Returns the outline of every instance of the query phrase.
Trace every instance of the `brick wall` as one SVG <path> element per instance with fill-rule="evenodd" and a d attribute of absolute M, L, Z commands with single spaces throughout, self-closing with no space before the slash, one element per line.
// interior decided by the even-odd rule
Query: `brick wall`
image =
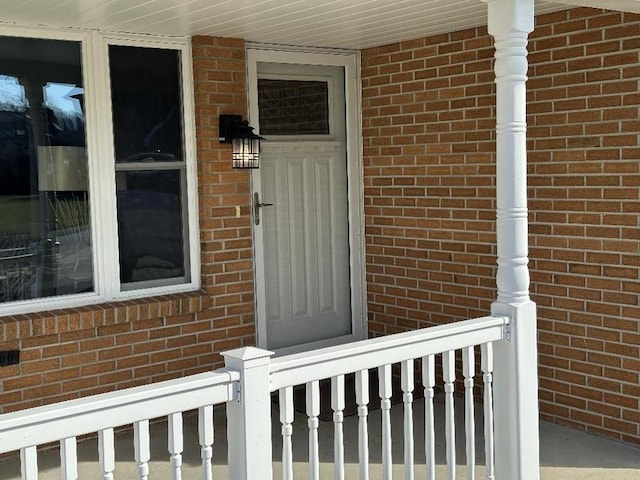
<path fill-rule="evenodd" d="M 244 43 L 237 40 L 196 37 L 193 41 L 199 194 L 203 289 L 198 292 L 49 312 L 0 318 L 0 350 L 20 349 L 21 361 L 19 365 L 0 367 L 0 413 L 197 373 L 221 366 L 219 352 L 254 343 L 253 295 L 249 203 L 249 178 L 247 172 L 232 171 L 230 147 L 219 144 L 217 124 L 219 113 L 246 113 Z M 241 215 L 236 217 L 236 205 L 241 206 Z"/>
<path fill-rule="evenodd" d="M 537 17 L 536 30 L 531 36 L 528 92 L 531 293 L 538 305 L 541 411 L 544 418 L 640 444 L 640 224 L 640 149 L 638 140 L 640 132 L 640 16 L 587 9 L 576 9 Z M 369 325 L 372 336 L 484 315 L 495 297 L 495 96 L 492 41 L 484 27 L 369 49 L 362 52 L 366 246 Z"/>
<path fill-rule="evenodd" d="M 218 140 L 218 119 L 220 114 L 241 114 L 246 118 L 246 71 L 244 42 L 240 40 L 198 36 L 193 38 L 196 128 L 198 147 L 198 170 L 203 287 L 211 301 L 211 311 L 217 327 L 225 329 L 225 337 L 228 341 L 214 345 L 214 351 L 218 352 L 242 346 L 255 344 L 255 323 L 254 314 L 250 179 L 249 170 L 238 170 L 231 167 L 231 145 L 221 145 Z M 240 210 L 239 216 L 236 207 Z"/>

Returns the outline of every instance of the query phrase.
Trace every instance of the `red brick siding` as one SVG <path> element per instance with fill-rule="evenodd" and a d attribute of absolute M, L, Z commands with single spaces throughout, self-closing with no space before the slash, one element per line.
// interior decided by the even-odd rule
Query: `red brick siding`
<path fill-rule="evenodd" d="M 640 444 L 640 202 L 639 139 L 640 129 L 640 17 L 583 8 L 540 16 L 531 37 L 528 93 L 531 292 L 539 307 L 540 389 L 541 410 L 545 418 Z M 484 27 L 365 50 L 362 54 L 366 245 L 370 334 L 379 335 L 487 314 L 495 294 L 495 134 L 495 89 L 493 85 L 492 41 Z"/>
<path fill-rule="evenodd" d="M 246 113 L 244 43 L 237 40 L 196 37 L 193 41 L 193 51 L 197 123 L 196 127 L 202 266 L 202 290 L 198 292 L 49 312 L 0 318 L 0 350 L 18 349 L 22 352 L 20 365 L 0 367 L 0 413 L 182 376 L 210 370 L 221 365 L 219 352 L 254 343 L 253 295 L 248 173 L 231 170 L 230 147 L 218 145 L 218 113 Z M 235 205 L 241 205 L 241 216 L 236 218 Z"/>
<path fill-rule="evenodd" d="M 219 351 L 255 343 L 254 302 L 250 192 L 250 176 L 248 170 L 239 170 L 231 168 L 231 149 L 229 145 L 221 145 L 218 140 L 218 119 L 220 114 L 240 114 L 247 116 L 245 49 L 243 40 L 199 36 L 193 38 L 196 126 L 198 149 L 198 170 L 201 232 L 202 276 L 204 288 L 211 300 L 211 312 L 219 326 L 227 329 L 229 342 L 215 349 Z M 240 215 L 236 217 L 236 207 L 240 208 Z"/>
<path fill-rule="evenodd" d="M 208 299 L 199 293 L 159 297 L 143 301 L 115 303 L 67 310 L 0 318 L 0 330 L 3 334 L 0 349 L 20 349 L 20 364 L 0 368 L 0 410 L 5 412 L 128 387 L 208 370 L 216 361 L 211 344 L 213 320 L 207 316 Z M 217 331 L 220 337 L 225 338 L 225 331 Z"/>
<path fill-rule="evenodd" d="M 541 392 L 542 411 L 549 416 L 579 427 L 586 425 L 589 430 L 640 443 L 640 281 L 640 226 L 639 221 L 640 139 L 640 17 L 586 9 L 578 9 L 542 17 L 531 39 L 529 110 L 529 158 L 531 223 L 530 248 L 533 294 L 539 307 Z"/>

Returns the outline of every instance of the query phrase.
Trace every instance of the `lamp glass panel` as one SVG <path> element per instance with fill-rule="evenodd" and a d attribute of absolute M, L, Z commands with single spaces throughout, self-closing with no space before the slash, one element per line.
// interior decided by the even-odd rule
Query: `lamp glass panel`
<path fill-rule="evenodd" d="M 259 139 L 237 138 L 232 141 L 233 151 L 232 156 L 234 168 L 259 168 L 260 143 Z"/>

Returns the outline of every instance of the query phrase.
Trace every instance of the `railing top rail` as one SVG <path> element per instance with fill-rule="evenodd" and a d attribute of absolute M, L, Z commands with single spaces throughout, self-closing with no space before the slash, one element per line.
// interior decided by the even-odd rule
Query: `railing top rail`
<path fill-rule="evenodd" d="M 237 398 L 237 383 L 239 379 L 239 372 L 219 370 L 176 379 L 67 401 L 0 415 L 0 453 L 14 451 L 24 447 L 39 445 L 62 439 L 94 432 L 107 428 L 130 424 L 139 421 L 164 416 L 172 413 L 194 409 L 201 406 L 224 403 Z"/>
<path fill-rule="evenodd" d="M 272 359 L 270 367 L 272 391 L 306 382 L 403 361 L 498 340 L 506 339 L 506 327 L 509 323 L 509 318 L 500 316 L 487 316 L 423 329 L 400 333 L 372 339 Z"/>

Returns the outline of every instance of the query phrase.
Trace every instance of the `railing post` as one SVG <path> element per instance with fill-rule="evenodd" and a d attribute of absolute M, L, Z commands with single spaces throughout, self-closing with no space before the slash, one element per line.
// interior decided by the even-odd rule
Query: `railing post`
<path fill-rule="evenodd" d="M 538 388 L 537 369 L 536 308 L 529 296 L 527 209 L 526 116 L 527 42 L 534 25 L 534 0 L 485 0 L 488 4 L 488 30 L 495 40 L 496 108 L 497 128 L 496 142 L 497 150 L 497 239 L 498 267 L 497 276 L 498 296 L 491 313 L 510 317 L 509 341 L 494 343 L 494 388 L 495 464 L 496 480 L 539 480 Z"/>
<path fill-rule="evenodd" d="M 272 352 L 252 347 L 247 347 L 222 353 L 226 368 L 240 372 L 238 400 L 227 402 L 227 427 L 229 480 L 272 480 L 271 408 L 269 381 L 269 365 Z"/>

